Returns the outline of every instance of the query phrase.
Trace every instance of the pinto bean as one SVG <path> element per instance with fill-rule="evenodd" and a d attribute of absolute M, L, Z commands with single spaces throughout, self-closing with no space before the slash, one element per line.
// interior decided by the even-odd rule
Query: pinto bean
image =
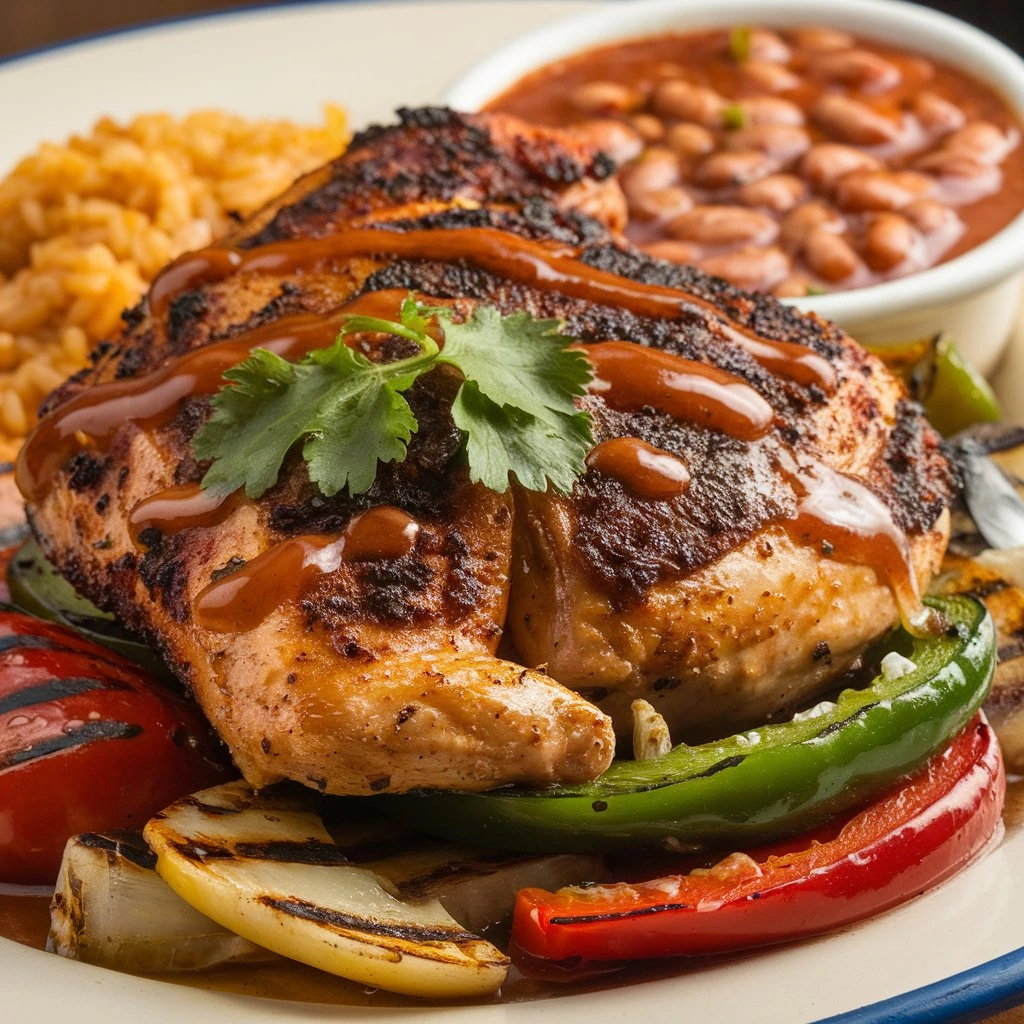
<path fill-rule="evenodd" d="M 655 112 L 661 116 L 692 122 L 711 128 L 716 127 L 721 123 L 722 112 L 728 104 L 724 97 L 712 89 L 679 79 L 672 79 L 659 84 L 653 94 L 653 105 Z"/>
<path fill-rule="evenodd" d="M 978 178 L 996 169 L 986 165 L 963 150 L 951 150 L 944 147 L 924 155 L 916 160 L 914 166 L 921 170 L 934 174 L 940 177 Z"/>
<path fill-rule="evenodd" d="M 642 220 L 654 220 L 659 221 L 668 220 L 688 212 L 694 205 L 691 197 L 686 190 L 677 186 L 670 186 L 665 188 L 641 193 L 630 203 L 630 213 Z"/>
<path fill-rule="evenodd" d="M 603 116 L 628 113 L 636 109 L 642 102 L 642 95 L 635 90 L 616 82 L 606 81 L 591 81 L 578 86 L 569 93 L 569 101 L 577 109 L 591 116 Z"/>
<path fill-rule="evenodd" d="M 684 66 L 676 62 L 668 61 L 663 61 L 654 66 L 654 75 L 659 78 L 680 78 L 685 77 L 687 70 Z"/>
<path fill-rule="evenodd" d="M 802 83 L 800 77 L 781 64 L 770 61 L 752 59 L 743 63 L 740 70 L 745 81 L 756 88 L 772 93 L 782 92 L 796 88 Z"/>
<path fill-rule="evenodd" d="M 735 251 L 702 259 L 698 264 L 706 272 L 725 279 L 742 288 L 753 291 L 767 291 L 790 273 L 790 261 L 786 254 L 777 247 L 746 246 Z"/>
<path fill-rule="evenodd" d="M 641 195 L 676 185 L 680 178 L 680 170 L 677 158 L 671 150 L 660 148 L 650 148 L 645 151 L 638 160 L 628 166 L 620 173 L 619 180 L 622 188 L 631 204 Z"/>
<path fill-rule="evenodd" d="M 749 33 L 749 59 L 785 64 L 789 62 L 792 56 L 791 50 L 780 35 L 772 31 L 763 29 L 752 29 Z"/>
<path fill-rule="evenodd" d="M 666 127 L 660 119 L 651 114 L 636 114 L 630 120 L 630 125 L 646 143 L 656 143 L 662 141 L 666 134 Z"/>
<path fill-rule="evenodd" d="M 960 233 L 963 227 L 961 220 L 955 210 L 934 199 L 919 199 L 907 205 L 901 212 L 922 234 L 929 235 L 941 232 Z"/>
<path fill-rule="evenodd" d="M 694 264 L 702 252 L 698 246 L 678 240 L 670 239 L 663 239 L 640 246 L 643 251 L 654 258 L 667 260 L 672 262 L 684 264 Z"/>
<path fill-rule="evenodd" d="M 887 272 L 907 260 L 921 244 L 921 236 L 906 218 L 896 213 L 885 212 L 874 215 L 869 222 L 865 235 L 862 251 L 864 260 L 871 269 L 877 272 Z"/>
<path fill-rule="evenodd" d="M 703 245 L 719 246 L 740 243 L 767 245 L 774 241 L 779 229 L 776 221 L 768 215 L 743 207 L 722 205 L 718 206 L 705 205 L 695 207 L 689 212 L 675 219 L 669 226 L 669 232 L 673 237 Z"/>
<path fill-rule="evenodd" d="M 795 208 L 784 217 L 781 223 L 781 237 L 784 244 L 794 250 L 802 247 L 810 233 L 817 230 L 834 233 L 840 233 L 846 230 L 846 220 L 840 213 L 823 201 L 813 200 Z"/>
<path fill-rule="evenodd" d="M 687 123 L 673 125 L 668 131 L 666 139 L 668 146 L 677 153 L 680 157 L 688 159 L 709 153 L 715 149 L 715 139 L 711 132 L 697 124 Z"/>
<path fill-rule="evenodd" d="M 622 121 L 611 119 L 596 119 L 578 123 L 565 129 L 575 138 L 604 152 L 619 166 L 623 165 L 638 156 L 644 150 L 644 141 L 636 131 Z"/>
<path fill-rule="evenodd" d="M 840 179 L 835 187 L 835 200 L 840 207 L 853 212 L 898 210 L 916 199 L 929 197 L 935 190 L 935 181 L 930 176 L 913 171 L 863 170 L 853 172 Z"/>
<path fill-rule="evenodd" d="M 839 179 L 852 172 L 860 170 L 871 170 L 881 168 L 882 164 L 878 159 L 853 147 L 835 143 L 820 143 L 811 147 L 801 163 L 801 172 L 815 189 L 825 191 L 830 190 Z"/>
<path fill-rule="evenodd" d="M 851 48 L 855 45 L 855 38 L 850 34 L 834 29 L 819 27 L 806 27 L 789 31 L 788 36 L 792 43 L 801 48 L 811 51 L 826 51 L 841 50 Z"/>
<path fill-rule="evenodd" d="M 840 141 L 857 145 L 872 146 L 892 142 L 899 137 L 901 126 L 897 121 L 880 113 L 863 102 L 840 94 L 830 93 L 819 98 L 812 111 L 813 117 L 824 130 Z"/>
<path fill-rule="evenodd" d="M 792 175 L 776 174 L 743 185 L 739 192 L 739 199 L 745 205 L 755 207 L 764 207 L 778 213 L 788 212 L 807 196 L 807 186 L 801 179 Z"/>
<path fill-rule="evenodd" d="M 806 237 L 803 249 L 804 258 L 812 271 L 820 277 L 831 282 L 839 282 L 853 275 L 860 265 L 860 261 L 856 253 L 842 235 L 818 228 L 811 231 Z"/>
<path fill-rule="evenodd" d="M 805 124 L 805 116 L 800 107 L 789 101 L 775 96 L 756 96 L 741 100 L 738 104 L 743 113 L 745 125 L 786 125 L 799 126 Z"/>
<path fill-rule="evenodd" d="M 956 130 L 964 125 L 966 117 L 959 107 L 933 92 L 925 90 L 917 94 L 912 102 L 911 109 L 925 130 L 934 134 L 945 134 Z"/>
<path fill-rule="evenodd" d="M 810 148 L 810 138 L 804 129 L 792 126 L 776 124 L 760 124 L 730 132 L 724 137 L 725 148 L 731 150 L 758 150 L 783 165 L 794 162 Z"/>
<path fill-rule="evenodd" d="M 897 66 L 883 57 L 870 51 L 857 49 L 845 49 L 814 54 L 808 63 L 808 70 L 814 76 L 830 83 L 841 84 L 865 93 L 877 93 L 885 91 L 897 85 L 901 78 L 901 72 Z"/>
<path fill-rule="evenodd" d="M 937 198 L 954 205 L 965 205 L 998 192 L 1002 184 L 1002 172 L 1000 167 L 984 164 L 962 151 L 941 149 L 919 159 L 915 166 L 936 176 L 938 180 Z"/>
<path fill-rule="evenodd" d="M 717 152 L 707 157 L 697 166 L 692 175 L 693 181 L 700 186 L 711 189 L 719 189 L 743 184 L 765 176 L 779 169 L 779 163 L 758 150 L 743 150 L 732 152 Z"/>
<path fill-rule="evenodd" d="M 1018 134 L 1008 134 L 994 124 L 982 121 L 970 123 L 949 135 L 942 144 L 942 150 L 961 153 L 984 165 L 993 166 L 998 165 L 1015 146 L 1019 140 Z"/>
<path fill-rule="evenodd" d="M 903 83 L 918 88 L 935 77 L 935 67 L 932 62 L 923 57 L 906 54 L 902 54 L 899 63 L 902 70 Z"/>
<path fill-rule="evenodd" d="M 810 276 L 798 271 L 790 274 L 773 287 L 772 292 L 778 298 L 797 297 L 805 297 L 813 285 L 813 281 Z"/>

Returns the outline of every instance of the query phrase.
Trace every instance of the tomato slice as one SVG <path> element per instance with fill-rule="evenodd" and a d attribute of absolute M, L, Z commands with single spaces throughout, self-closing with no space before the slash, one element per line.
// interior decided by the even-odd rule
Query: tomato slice
<path fill-rule="evenodd" d="M 13 612 L 0 612 L 0 881 L 41 885 L 55 880 L 67 837 L 81 832 L 140 826 L 174 799 L 230 778 L 229 762 L 199 710 L 152 681 L 132 663 L 62 627 Z"/>
<path fill-rule="evenodd" d="M 555 893 L 526 888 L 517 895 L 512 940 L 530 956 L 558 960 L 581 958 L 592 962 L 729 952 L 824 932 L 886 910 L 950 878 L 982 850 L 1000 826 L 1006 781 L 998 743 L 987 721 L 979 714 L 963 733 L 902 786 L 855 815 L 827 842 L 811 841 L 801 850 L 751 856 L 735 853 L 705 873 L 667 876 L 644 882 L 568 887 Z"/>

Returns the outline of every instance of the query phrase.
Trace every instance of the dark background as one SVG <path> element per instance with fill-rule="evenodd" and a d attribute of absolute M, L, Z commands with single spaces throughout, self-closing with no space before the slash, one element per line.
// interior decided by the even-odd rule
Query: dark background
<path fill-rule="evenodd" d="M 241 6 L 257 6 L 250 0 L 0 0 L 0 57 L 6 55 L 83 35 L 131 24 L 206 11 L 223 10 Z M 955 14 L 989 31 L 1019 51 L 1024 50 L 1024 3 L 1020 0 L 928 0 L 926 5 Z"/>

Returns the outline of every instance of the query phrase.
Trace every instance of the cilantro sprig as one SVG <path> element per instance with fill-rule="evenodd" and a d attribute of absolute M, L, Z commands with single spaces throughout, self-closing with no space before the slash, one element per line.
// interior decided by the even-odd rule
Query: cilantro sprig
<path fill-rule="evenodd" d="M 471 480 L 503 493 L 513 476 L 527 490 L 568 492 L 585 469 L 585 457 L 593 442 L 589 415 L 575 408 L 574 398 L 583 394 L 593 375 L 590 363 L 562 332 L 558 321 L 534 319 L 524 311 L 503 317 L 494 307 L 478 307 L 467 321 L 457 324 L 449 310 L 424 307 L 410 298 L 403 303 L 399 322 L 359 316 L 346 319 L 333 346 L 309 353 L 294 364 L 260 348 L 223 375 L 228 382 L 212 399 L 213 413 L 192 442 L 197 459 L 212 463 L 201 485 L 220 494 L 242 489 L 256 499 L 276 484 L 286 455 L 299 442 L 311 479 L 327 497 L 346 489 L 356 496 L 372 486 L 380 463 L 404 460 L 418 422 L 404 395 L 419 377 L 444 363 L 458 369 L 464 377 L 450 412 L 462 435 Z M 369 331 L 404 337 L 420 347 L 416 355 L 389 363 L 374 363 L 346 344 L 345 337 Z M 443 348 L 427 331 L 432 317 L 443 334 Z"/>

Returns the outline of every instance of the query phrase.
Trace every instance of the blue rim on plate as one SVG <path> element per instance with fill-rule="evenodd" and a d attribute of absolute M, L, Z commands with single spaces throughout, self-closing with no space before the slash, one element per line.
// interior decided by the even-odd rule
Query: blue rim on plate
<path fill-rule="evenodd" d="M 1024 946 L 999 957 L 944 979 L 863 1007 L 819 1020 L 816 1024 L 886 1024 L 896 1020 L 910 1024 L 968 1024 L 1024 1004 Z M 301 8 L 384 3 L 393 0 L 272 0 L 265 3 L 253 3 L 225 10 L 203 12 L 150 20 L 124 27 L 96 32 L 59 42 L 25 50 L 0 58 L 0 67 L 59 51 L 73 48 L 110 38 L 157 30 L 166 27 L 203 21 L 243 17 L 250 14 L 284 8 Z M 464 0 L 464 2 L 485 2 L 485 0 Z"/>
<path fill-rule="evenodd" d="M 1024 1001 L 1024 947 L 953 976 L 909 992 L 822 1020 L 817 1024 L 875 1024 L 895 1020 L 925 1024 L 955 1021 L 966 1024 L 1018 1006 Z"/>

